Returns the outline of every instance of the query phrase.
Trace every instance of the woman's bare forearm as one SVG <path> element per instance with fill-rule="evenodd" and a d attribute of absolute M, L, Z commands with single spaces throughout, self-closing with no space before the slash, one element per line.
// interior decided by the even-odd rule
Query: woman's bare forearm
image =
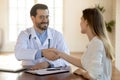
<path fill-rule="evenodd" d="M 74 57 L 61 52 L 59 54 L 60 57 L 72 64 L 78 67 L 82 67 L 80 59 Z"/>

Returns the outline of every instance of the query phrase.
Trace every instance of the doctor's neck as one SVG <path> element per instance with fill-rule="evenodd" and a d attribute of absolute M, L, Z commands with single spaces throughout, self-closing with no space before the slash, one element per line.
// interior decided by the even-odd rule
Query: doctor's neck
<path fill-rule="evenodd" d="M 35 31 L 36 31 L 41 34 L 47 30 L 43 30 L 36 27 L 34 27 Z"/>

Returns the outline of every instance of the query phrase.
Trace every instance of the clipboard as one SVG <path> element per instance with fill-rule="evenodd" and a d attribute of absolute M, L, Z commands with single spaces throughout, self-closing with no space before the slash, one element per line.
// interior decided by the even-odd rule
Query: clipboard
<path fill-rule="evenodd" d="M 36 70 L 31 70 L 25 71 L 28 73 L 37 75 L 42 76 L 56 74 L 63 73 L 70 72 L 70 70 L 65 68 L 60 68 L 62 67 L 58 68 L 49 68 Z"/>

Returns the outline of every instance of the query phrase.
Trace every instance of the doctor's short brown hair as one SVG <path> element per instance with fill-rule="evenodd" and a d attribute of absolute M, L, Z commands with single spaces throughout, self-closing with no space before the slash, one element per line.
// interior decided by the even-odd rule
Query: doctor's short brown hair
<path fill-rule="evenodd" d="M 45 10 L 47 9 L 48 11 L 48 6 L 44 4 L 36 4 L 31 8 L 30 12 L 30 16 L 34 16 L 34 18 L 37 14 L 37 11 L 38 9 Z"/>

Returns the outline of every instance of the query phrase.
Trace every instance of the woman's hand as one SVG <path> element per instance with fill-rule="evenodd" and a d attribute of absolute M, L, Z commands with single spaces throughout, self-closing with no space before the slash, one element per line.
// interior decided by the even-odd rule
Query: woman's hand
<path fill-rule="evenodd" d="M 89 80 L 93 80 L 88 73 L 89 72 L 81 68 L 80 68 L 76 70 L 75 69 L 74 74 L 80 75 Z"/>
<path fill-rule="evenodd" d="M 60 58 L 62 54 L 63 53 L 59 51 L 55 48 L 49 48 L 49 52 L 50 51 L 54 53 Z"/>
<path fill-rule="evenodd" d="M 75 70 L 73 73 L 78 75 L 82 75 L 82 73 L 83 69 L 79 68 L 80 69 Z"/>
<path fill-rule="evenodd" d="M 43 56 L 49 60 L 53 60 L 52 61 L 59 59 L 59 55 L 55 52 L 57 50 L 52 48 L 50 49 L 43 49 L 42 52 L 42 56 Z"/>

